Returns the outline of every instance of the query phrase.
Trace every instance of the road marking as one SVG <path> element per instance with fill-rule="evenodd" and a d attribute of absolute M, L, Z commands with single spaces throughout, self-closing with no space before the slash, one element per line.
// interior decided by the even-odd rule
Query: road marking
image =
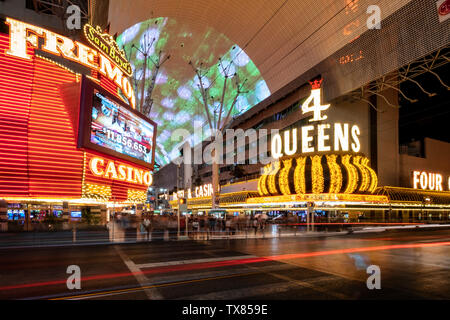
<path fill-rule="evenodd" d="M 149 289 L 179 285 L 191 283 L 207 281 L 221 279 L 252 275 L 256 274 L 260 274 L 262 272 L 252 272 L 248 273 L 215 277 L 183 281 L 163 284 L 144 286 L 133 288 L 117 290 L 113 290 L 95 293 L 62 297 L 60 298 L 54 298 L 49 300 L 78 300 L 87 299 L 106 296 L 121 294 L 136 292 Z"/>
<path fill-rule="evenodd" d="M 296 279 L 274 272 L 265 272 L 264 273 L 296 285 L 297 286 L 308 288 L 318 292 L 326 294 L 338 299 L 350 299 L 350 297 L 344 294 L 330 291 L 329 289 L 320 287 L 314 284 L 314 282 L 321 282 L 312 280 L 306 281 Z M 252 270 L 258 270 L 259 268 L 255 266 L 247 265 L 248 268 Z M 336 279 L 336 276 L 327 276 L 330 278 Z M 330 273 L 324 272 L 328 275 Z"/>
<path fill-rule="evenodd" d="M 135 266 L 141 269 L 159 267 L 188 264 L 200 263 L 215 262 L 231 260 L 235 260 L 252 258 L 256 258 L 256 256 L 252 255 L 239 255 L 241 256 L 221 257 L 207 258 L 199 259 L 183 260 L 171 261 L 152 263 L 140 264 L 138 264 Z"/>
<path fill-rule="evenodd" d="M 299 284 L 293 281 L 288 281 L 281 283 L 275 283 L 263 285 L 249 287 L 222 291 L 196 295 L 190 296 L 186 296 L 176 299 L 179 300 L 231 300 L 244 299 L 263 295 L 281 293 L 294 289 L 298 289 Z M 315 278 L 309 281 L 309 283 L 316 283 L 336 280 L 337 276 L 322 276 L 324 277 Z M 331 294 L 328 291 L 327 294 Z"/>
<path fill-rule="evenodd" d="M 211 278 L 218 277 L 239 276 L 243 270 L 220 270 L 185 274 L 183 275 L 170 275 L 159 276 L 144 284 L 144 286 L 155 286 L 178 282 Z M 100 293 L 107 291 L 111 291 L 131 289 L 136 288 L 136 286 L 130 285 L 126 285 L 122 286 L 118 286 L 82 291 L 78 291 L 78 295 Z M 278 271 L 291 270 L 296 268 L 288 264 L 277 264 L 268 266 L 260 267 L 260 270 L 271 271 Z M 24 300 L 47 300 L 72 295 L 60 293 L 59 294 L 55 294 L 22 298 Z"/>
<path fill-rule="evenodd" d="M 141 286 L 143 288 L 143 284 L 149 280 L 142 272 L 139 267 L 138 268 L 131 259 L 129 259 L 127 255 L 123 252 L 121 248 L 116 246 L 115 249 L 118 253 L 120 257 L 128 268 L 133 274 L 136 279 Z M 147 296 L 150 300 L 157 300 L 163 299 L 162 295 L 157 291 L 157 289 L 148 287 L 150 288 L 148 288 L 144 289 L 144 291 Z"/>

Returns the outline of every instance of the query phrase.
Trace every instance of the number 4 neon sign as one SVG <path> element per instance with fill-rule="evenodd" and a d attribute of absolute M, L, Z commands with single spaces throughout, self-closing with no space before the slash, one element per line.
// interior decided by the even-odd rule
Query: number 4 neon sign
<path fill-rule="evenodd" d="M 309 120 L 309 122 L 319 121 L 327 119 L 326 115 L 322 116 L 320 112 L 327 110 L 330 106 L 330 104 L 325 105 L 321 105 L 321 87 L 322 79 L 320 80 L 316 80 L 310 83 L 312 87 L 310 96 L 306 99 L 302 105 L 302 115 L 309 112 L 313 112 L 314 115 L 312 119 Z"/>

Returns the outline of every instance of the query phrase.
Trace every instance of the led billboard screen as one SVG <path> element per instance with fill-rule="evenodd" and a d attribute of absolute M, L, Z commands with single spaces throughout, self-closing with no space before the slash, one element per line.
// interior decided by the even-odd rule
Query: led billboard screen
<path fill-rule="evenodd" d="M 89 80 L 84 79 L 83 84 L 82 105 L 81 109 L 80 124 L 79 146 L 92 149 L 149 167 L 152 167 L 154 162 L 154 149 L 156 129 L 155 123 L 141 114 L 132 109 L 118 99 Z"/>

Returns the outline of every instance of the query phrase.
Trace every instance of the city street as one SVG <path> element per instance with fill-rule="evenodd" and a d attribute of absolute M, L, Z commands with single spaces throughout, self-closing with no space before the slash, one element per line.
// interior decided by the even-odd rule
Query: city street
<path fill-rule="evenodd" d="M 260 239 L 197 241 L 167 241 L 131 244 L 78 246 L 0 250 L 0 299 L 210 299 L 215 300 L 256 299 L 260 300 L 319 299 L 450 299 L 450 232 L 445 230 L 400 231 L 328 236 L 288 237 Z M 78 265 L 81 270 L 81 289 L 69 290 L 65 283 L 69 276 L 66 272 L 68 265 Z M 381 289 L 369 290 L 365 282 L 369 276 L 366 270 L 369 265 L 379 266 L 381 273 Z"/>

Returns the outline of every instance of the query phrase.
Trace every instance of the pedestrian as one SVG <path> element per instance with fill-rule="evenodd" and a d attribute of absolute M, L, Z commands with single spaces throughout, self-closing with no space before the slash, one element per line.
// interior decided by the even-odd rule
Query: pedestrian
<path fill-rule="evenodd" d="M 230 233 L 231 223 L 231 218 L 228 217 L 225 222 L 225 226 L 227 235 L 231 234 Z"/>
<path fill-rule="evenodd" d="M 151 224 L 149 219 L 146 217 L 145 219 L 144 217 L 143 225 L 146 233 L 147 239 L 148 241 L 150 238 L 150 228 L 151 230 L 150 224 Z"/>
<path fill-rule="evenodd" d="M 254 229 L 254 233 L 256 237 L 258 226 L 258 221 L 254 216 L 252 220 L 252 225 Z"/>
<path fill-rule="evenodd" d="M 195 218 L 192 223 L 193 234 L 194 238 L 195 239 L 198 234 L 199 226 L 199 222 L 197 218 Z"/>
<path fill-rule="evenodd" d="M 178 223 L 176 218 L 174 217 L 170 217 L 168 221 L 169 236 L 169 240 L 175 240 L 177 239 Z"/>
<path fill-rule="evenodd" d="M 209 228 L 210 232 L 214 233 L 213 232 L 215 231 L 216 219 L 214 216 L 210 216 L 209 219 Z"/>
<path fill-rule="evenodd" d="M 202 217 L 200 217 L 199 220 L 199 228 L 200 230 L 199 231 L 201 235 L 205 230 L 205 219 Z M 203 236 L 202 237 L 203 239 Z"/>

